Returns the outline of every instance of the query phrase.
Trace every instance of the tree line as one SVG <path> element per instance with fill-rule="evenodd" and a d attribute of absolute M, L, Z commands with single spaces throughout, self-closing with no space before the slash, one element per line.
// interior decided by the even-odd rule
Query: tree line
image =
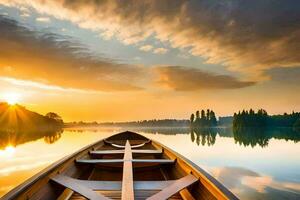
<path fill-rule="evenodd" d="M 0 103 L 0 131 L 14 132 L 19 131 L 31 132 L 34 131 L 49 131 L 54 132 L 59 129 L 63 128 L 63 121 L 61 117 L 57 114 L 52 112 L 49 113 L 44 116 L 34 112 L 28 110 L 23 106 L 17 104 L 17 105 L 12 106 L 6 103 Z"/>
<path fill-rule="evenodd" d="M 189 120 L 167 119 L 153 119 L 151 120 L 129 121 L 130 122 L 105 122 L 101 123 L 95 122 L 85 122 L 79 121 L 81 122 L 75 122 L 65 123 L 65 126 L 68 127 L 116 127 L 189 127 Z"/>
<path fill-rule="evenodd" d="M 252 109 L 248 110 L 244 110 L 237 112 L 239 113 L 234 113 L 233 120 L 233 128 L 238 129 L 249 127 L 292 127 L 299 128 L 300 126 L 300 113 L 298 112 L 293 112 L 290 114 L 285 113 L 282 115 L 268 115 L 267 111 L 263 110 L 265 109 L 260 109 L 256 112 Z"/>
<path fill-rule="evenodd" d="M 215 114 L 213 110 L 207 109 L 205 113 L 205 110 L 201 110 L 201 115 L 199 110 L 192 114 L 191 113 L 190 120 L 191 127 L 197 128 L 202 127 L 212 127 L 217 126 L 217 120 Z"/>

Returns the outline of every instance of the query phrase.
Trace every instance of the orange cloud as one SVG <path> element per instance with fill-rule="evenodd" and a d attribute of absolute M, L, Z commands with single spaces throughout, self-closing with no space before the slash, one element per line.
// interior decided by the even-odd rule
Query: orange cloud
<path fill-rule="evenodd" d="M 154 49 L 153 53 L 158 54 L 164 54 L 168 52 L 168 50 L 164 48 L 156 48 L 158 49 Z"/>
<path fill-rule="evenodd" d="M 142 89 L 139 82 L 144 69 L 138 66 L 122 64 L 103 58 L 96 58 L 89 54 L 85 48 L 80 44 L 72 41 L 61 36 L 50 33 L 46 33 L 36 32 L 19 25 L 16 21 L 0 16 L 0 42 L 1 46 L 0 51 L 0 76 L 13 78 L 22 80 L 25 85 L 29 80 L 35 83 L 35 86 L 41 86 L 50 85 L 55 87 L 58 86 L 64 88 L 90 90 L 107 91 L 119 91 L 138 90 Z"/>
<path fill-rule="evenodd" d="M 167 0 L 163 1 L 155 0 L 136 1 L 130 0 L 119 1 L 115 0 L 82 2 L 83 1 L 51 0 L 0 0 L 2 4 L 19 7 L 26 6 L 34 8 L 39 12 L 48 14 L 61 19 L 69 20 L 84 28 L 90 29 L 101 33 L 107 38 L 115 37 L 125 44 L 137 43 L 153 36 L 158 40 L 169 43 L 173 48 L 188 48 L 191 54 L 205 58 L 210 63 L 220 63 L 227 66 L 232 70 L 243 72 L 248 75 L 261 78 L 265 70 L 277 66 L 292 67 L 300 64 L 299 50 L 300 46 L 300 14 L 300 5 L 291 0 L 280 1 L 275 4 L 271 1 L 261 1 L 257 0 L 245 2 L 232 0 L 227 1 L 195 0 L 188 1 L 174 0 Z"/>
<path fill-rule="evenodd" d="M 143 45 L 145 46 L 141 46 L 140 49 L 142 51 L 147 51 L 145 52 L 150 51 L 154 48 L 153 47 L 152 45 Z"/>
<path fill-rule="evenodd" d="M 167 86 L 169 88 L 180 91 L 192 91 L 204 89 L 231 89 L 247 87 L 255 84 L 254 82 L 240 81 L 233 76 L 225 75 L 218 75 L 202 71 L 198 69 L 179 66 L 160 66 L 153 69 L 158 73 L 159 79 L 157 82 L 161 85 Z"/>

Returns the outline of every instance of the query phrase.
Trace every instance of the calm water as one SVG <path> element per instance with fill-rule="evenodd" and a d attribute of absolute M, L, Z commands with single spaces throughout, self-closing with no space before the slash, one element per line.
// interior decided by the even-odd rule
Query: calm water
<path fill-rule="evenodd" d="M 191 133 L 189 129 L 140 129 L 139 132 L 148 137 L 155 139 L 183 155 L 209 172 L 239 197 L 242 199 L 300 199 L 300 141 L 300 133 L 296 134 L 290 130 L 280 129 L 261 132 L 255 130 L 247 131 L 240 133 L 234 133 L 230 130 L 223 129 L 203 130 Z M 55 161 L 90 143 L 123 130 L 118 128 L 100 129 L 69 129 L 65 130 L 61 133 L 31 135 L 33 134 L 0 134 L 0 197 L 13 188 Z"/>

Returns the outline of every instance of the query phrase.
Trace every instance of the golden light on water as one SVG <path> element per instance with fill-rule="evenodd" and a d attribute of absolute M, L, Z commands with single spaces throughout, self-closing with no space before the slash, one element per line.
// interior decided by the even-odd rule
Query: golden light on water
<path fill-rule="evenodd" d="M 8 104 L 13 105 L 14 105 L 20 102 L 21 96 L 21 95 L 17 93 L 11 92 L 12 93 L 7 93 L 3 94 L 3 100 L 7 102 Z"/>
<path fill-rule="evenodd" d="M 13 155 L 15 151 L 15 147 L 11 146 L 13 145 L 8 145 L 4 150 L 0 150 L 0 156 L 4 156 L 8 157 Z"/>

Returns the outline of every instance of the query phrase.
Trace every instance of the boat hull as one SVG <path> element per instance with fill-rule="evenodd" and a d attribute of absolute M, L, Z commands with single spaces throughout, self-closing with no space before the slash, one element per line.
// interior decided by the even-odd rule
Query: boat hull
<path fill-rule="evenodd" d="M 178 199 L 239 199 L 219 182 L 204 170 L 183 156 L 154 140 L 151 140 L 143 136 L 133 132 L 126 131 L 112 136 L 87 146 L 72 154 L 56 162 L 14 189 L 2 197 L 3 200 L 12 199 L 73 199 L 77 198 L 100 199 Z"/>

